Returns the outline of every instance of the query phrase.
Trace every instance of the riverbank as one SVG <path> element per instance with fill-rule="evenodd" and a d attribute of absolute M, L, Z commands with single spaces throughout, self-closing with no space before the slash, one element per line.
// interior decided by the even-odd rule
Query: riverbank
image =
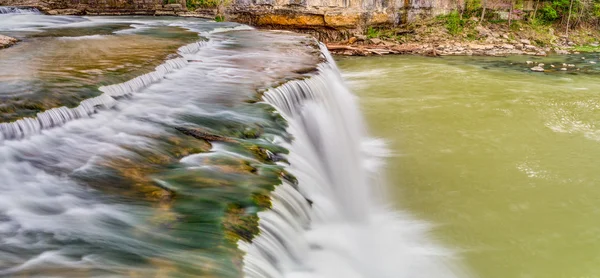
<path fill-rule="evenodd" d="M 569 36 L 551 26 L 532 25 L 525 22 L 514 22 L 509 29 L 505 22 L 492 23 L 488 22 L 481 22 L 476 18 L 471 18 L 458 30 L 450 28 L 444 18 L 437 17 L 396 28 L 382 29 L 368 29 L 365 35 L 352 37 L 348 40 L 326 43 L 329 49 L 333 54 L 351 56 L 361 56 L 395 54 L 414 54 L 430 56 L 498 56 L 519 55 L 546 56 L 550 54 L 576 54 L 580 52 L 593 52 L 600 51 L 600 32 L 594 29 L 578 28 L 571 31 Z"/>

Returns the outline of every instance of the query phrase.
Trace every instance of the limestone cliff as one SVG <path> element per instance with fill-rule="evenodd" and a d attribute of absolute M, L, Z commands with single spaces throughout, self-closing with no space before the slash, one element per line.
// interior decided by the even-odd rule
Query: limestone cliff
<path fill-rule="evenodd" d="M 224 8 L 228 20 L 240 22 L 261 28 L 272 28 L 293 30 L 312 34 L 324 41 L 347 39 L 351 36 L 363 33 L 368 26 L 389 26 L 410 21 L 420 16 L 429 16 L 444 13 L 455 8 L 450 0 L 233 0 Z M 76 14 L 99 15 L 136 14 L 151 15 L 180 15 L 213 17 L 217 13 L 217 9 L 198 9 L 194 11 L 188 10 L 186 0 L 0 0 L 0 5 L 23 6 L 34 6 L 49 14 Z"/>

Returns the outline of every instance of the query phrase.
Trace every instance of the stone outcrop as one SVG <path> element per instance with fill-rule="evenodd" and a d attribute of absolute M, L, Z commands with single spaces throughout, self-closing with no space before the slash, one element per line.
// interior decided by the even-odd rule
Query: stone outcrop
<path fill-rule="evenodd" d="M 186 6 L 186 0 L 167 1 L 172 4 L 168 4 L 163 0 L 72 0 L 68 1 L 60 0 L 0 0 L 0 6 L 18 6 L 35 7 L 48 14 L 59 14 L 116 15 L 126 14 L 133 15 L 156 15 L 162 13 L 168 15 L 175 15 L 179 12 L 187 11 Z"/>
<path fill-rule="evenodd" d="M 0 49 L 9 47 L 17 43 L 18 41 L 17 39 L 3 35 L 0 34 Z"/>
<path fill-rule="evenodd" d="M 74 0 L 67 1 L 54 0 L 0 0 L 0 5 L 36 7 L 45 13 L 54 14 L 117 15 L 123 14 L 196 16 L 214 18 L 217 13 L 226 12 L 228 20 L 234 21 L 251 25 L 261 28 L 271 28 L 293 30 L 311 34 L 325 41 L 338 41 L 362 34 L 367 27 L 386 27 L 409 21 L 422 16 L 431 16 L 447 12 L 454 7 L 451 0 L 234 0 L 226 8 L 220 7 L 188 11 L 186 0 Z"/>

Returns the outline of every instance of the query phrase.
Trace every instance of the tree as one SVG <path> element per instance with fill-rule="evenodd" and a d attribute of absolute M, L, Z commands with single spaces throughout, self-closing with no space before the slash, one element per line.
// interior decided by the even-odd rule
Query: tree
<path fill-rule="evenodd" d="M 540 0 L 537 0 L 535 5 L 533 14 L 531 18 L 533 20 L 537 19 L 536 18 L 536 16 L 539 5 Z"/>
<path fill-rule="evenodd" d="M 512 13 L 514 8 L 514 4 L 515 0 L 510 0 L 510 7 L 508 17 L 508 26 L 510 30 L 510 28 L 512 20 Z"/>
<path fill-rule="evenodd" d="M 479 24 L 480 22 L 480 25 L 483 20 L 484 20 L 485 16 L 486 9 L 487 5 L 487 0 L 482 0 L 482 12 L 480 20 Z"/>
<path fill-rule="evenodd" d="M 570 1 L 569 11 L 568 14 L 567 18 L 566 35 L 567 39 L 569 36 L 569 28 L 571 15 L 572 11 L 573 3 L 575 1 L 571 0 Z"/>

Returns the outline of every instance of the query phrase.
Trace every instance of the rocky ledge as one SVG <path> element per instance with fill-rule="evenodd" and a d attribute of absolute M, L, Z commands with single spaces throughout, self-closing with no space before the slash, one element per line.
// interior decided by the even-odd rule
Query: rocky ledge
<path fill-rule="evenodd" d="M 392 54 L 415 54 L 431 56 L 447 56 L 451 55 L 476 56 L 496 56 L 519 55 L 545 56 L 549 53 L 568 54 L 568 50 L 547 47 L 543 48 L 532 45 L 528 40 L 522 40 L 509 43 L 490 43 L 458 42 L 450 41 L 439 44 L 433 43 L 420 43 L 416 42 L 402 43 L 387 41 L 375 38 L 373 39 L 361 39 L 354 37 L 346 42 L 338 43 L 331 43 L 327 44 L 328 49 L 333 53 L 338 55 L 357 56 L 379 55 Z"/>
<path fill-rule="evenodd" d="M 17 43 L 18 41 L 17 39 L 3 35 L 0 34 L 0 49 L 9 47 Z"/>
<path fill-rule="evenodd" d="M 356 35 L 347 40 L 328 43 L 329 51 L 339 55 L 355 55 L 416 54 L 434 56 L 457 55 L 499 56 L 516 55 L 545 56 L 552 53 L 559 54 L 576 53 L 576 46 L 586 44 L 593 48 L 599 48 L 598 38 L 586 37 L 586 42 L 580 42 L 576 43 L 564 36 L 556 35 L 551 32 L 536 32 L 524 26 L 521 30 L 509 30 L 504 26 L 493 24 L 481 25 L 476 21 L 470 22 L 468 28 L 456 34 L 450 34 L 445 25 L 434 19 L 415 26 L 408 26 L 403 29 L 373 29 L 366 33 L 370 36 Z M 589 44 L 590 39 L 597 42 Z"/>

